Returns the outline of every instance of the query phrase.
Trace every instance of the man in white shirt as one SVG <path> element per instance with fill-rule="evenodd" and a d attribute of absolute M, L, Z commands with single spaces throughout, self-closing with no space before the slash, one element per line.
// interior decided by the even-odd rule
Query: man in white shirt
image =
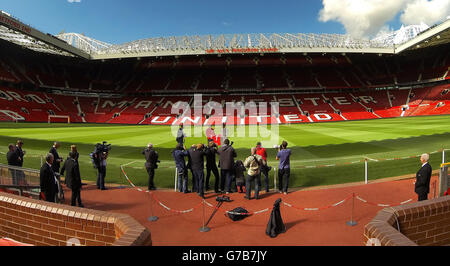
<path fill-rule="evenodd" d="M 184 134 L 183 129 L 183 124 L 181 124 L 178 131 L 177 130 L 177 135 L 176 139 L 177 143 L 181 144 L 182 146 L 184 143 L 184 139 L 186 135 Z"/>
<path fill-rule="evenodd" d="M 223 141 L 228 138 L 228 128 L 227 130 L 226 125 L 227 124 L 223 123 L 222 130 L 221 140 Z M 220 143 L 222 144 L 225 142 Z"/>
<path fill-rule="evenodd" d="M 416 175 L 415 187 L 415 191 L 418 195 L 418 201 L 420 201 L 427 200 L 429 191 L 430 181 L 432 172 L 432 168 L 430 164 L 428 163 L 429 159 L 429 155 L 427 154 L 422 154 L 422 155 L 420 159 L 422 166 L 419 170 Z"/>

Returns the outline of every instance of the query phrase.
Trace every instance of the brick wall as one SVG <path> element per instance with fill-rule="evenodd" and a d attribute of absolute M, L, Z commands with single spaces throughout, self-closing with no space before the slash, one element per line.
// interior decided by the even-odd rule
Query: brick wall
<path fill-rule="evenodd" d="M 370 239 L 378 239 L 381 245 L 396 246 L 443 246 L 450 245 L 450 196 L 447 196 L 425 201 L 412 203 L 390 208 L 386 208 L 382 210 L 376 215 L 372 221 L 365 226 L 364 237 L 364 244 Z"/>
<path fill-rule="evenodd" d="M 67 240 L 74 238 L 78 239 L 81 245 L 92 246 L 108 246 L 151 245 L 151 239 L 150 232 L 133 218 L 125 214 L 117 214 L 51 203 L 27 198 L 11 194 L 0 192 L 0 237 L 7 237 L 24 243 L 41 246 L 63 246 L 67 245 Z"/>

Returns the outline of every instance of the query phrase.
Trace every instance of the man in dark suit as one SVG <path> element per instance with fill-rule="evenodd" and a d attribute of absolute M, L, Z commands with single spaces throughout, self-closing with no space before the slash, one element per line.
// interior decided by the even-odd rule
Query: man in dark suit
<path fill-rule="evenodd" d="M 40 184 L 41 192 L 43 192 L 45 197 L 45 200 L 49 202 L 55 202 L 55 198 L 56 194 L 58 191 L 58 187 L 57 182 L 54 171 L 53 172 L 52 166 L 54 159 L 53 155 L 50 152 L 46 157 L 46 161 L 42 166 L 40 170 Z"/>
<path fill-rule="evenodd" d="M 232 192 L 231 191 L 232 173 L 234 165 L 234 159 L 237 155 L 234 149 L 230 143 L 229 139 L 225 139 L 224 141 L 224 145 L 223 145 L 219 148 L 217 152 L 219 155 L 219 164 L 221 169 L 221 173 L 220 188 L 222 191 L 226 191 L 227 194 Z"/>
<path fill-rule="evenodd" d="M 193 178 L 196 182 L 196 192 L 197 190 L 199 196 L 203 198 L 204 198 L 204 157 L 205 155 L 204 148 L 203 144 L 198 144 L 194 147 L 193 147 L 188 151 L 191 159 L 191 165 L 193 174 Z"/>
<path fill-rule="evenodd" d="M 18 159 L 19 164 L 16 166 L 22 167 L 23 165 L 24 158 L 25 152 L 22 148 L 23 144 L 23 141 L 21 140 L 17 140 L 15 152 L 17 153 Z"/>
<path fill-rule="evenodd" d="M 193 144 L 188 151 L 188 153 L 187 157 L 188 161 L 186 167 L 187 168 L 186 173 L 187 177 L 188 175 L 189 170 L 191 172 L 192 180 L 192 191 L 198 191 L 197 184 L 194 172 L 192 167 L 192 163 L 191 156 L 190 157 L 191 152 L 190 151 L 194 149 L 196 146 L 196 144 Z"/>
<path fill-rule="evenodd" d="M 220 177 L 216 162 L 217 146 L 215 142 L 211 140 L 208 142 L 208 147 L 207 147 L 205 152 L 206 156 L 206 164 L 207 172 L 206 176 L 205 189 L 209 191 L 209 182 L 211 174 L 211 172 L 213 173 L 215 177 L 214 190 L 217 194 L 219 191 L 219 179 Z"/>
<path fill-rule="evenodd" d="M 186 149 L 182 144 L 178 143 L 172 153 L 172 155 L 174 159 L 177 171 L 177 183 L 179 192 L 190 193 L 188 189 L 188 175 L 187 171 L 188 171 L 186 166 L 185 159 L 188 155 L 188 151 Z"/>
<path fill-rule="evenodd" d="M 57 151 L 57 150 L 60 146 L 60 143 L 58 142 L 54 142 L 54 144 L 50 150 L 49 153 L 50 153 L 54 156 L 54 160 L 52 166 L 52 168 L 55 173 L 59 173 L 60 169 L 60 164 L 63 160 L 59 155 Z"/>
<path fill-rule="evenodd" d="M 148 186 L 148 190 L 156 190 L 156 188 L 154 184 L 154 179 L 155 169 L 157 169 L 158 158 L 158 154 L 153 148 L 153 144 L 149 143 L 147 147 L 142 153 L 145 157 L 146 161 L 145 166 L 149 177 Z"/>
<path fill-rule="evenodd" d="M 15 151 L 17 154 L 18 158 L 18 162 L 17 166 L 19 167 L 23 167 L 24 160 L 24 156 L 26 152 L 22 149 L 23 145 L 23 141 L 19 139 L 16 143 L 16 147 Z M 16 170 L 16 180 L 17 184 L 20 184 L 25 185 L 25 176 L 24 172 L 20 170 Z"/>
<path fill-rule="evenodd" d="M 72 190 L 71 205 L 76 207 L 76 201 L 79 207 L 84 207 L 81 201 L 80 193 L 81 187 L 81 178 L 78 161 L 76 161 L 77 153 L 73 152 L 69 152 L 69 158 L 65 162 L 61 170 L 61 177 L 66 173 L 65 178 L 65 185 Z"/>
<path fill-rule="evenodd" d="M 415 187 L 415 191 L 418 195 L 418 201 L 420 201 L 427 200 L 429 191 L 430 181 L 432 172 L 432 168 L 430 164 L 428 163 L 429 159 L 429 155 L 427 154 L 423 154 L 420 159 L 422 165 L 421 169 L 417 172 L 416 176 Z"/>
<path fill-rule="evenodd" d="M 18 155 L 16 151 L 16 147 L 12 144 L 9 144 L 8 149 L 9 147 L 9 150 L 6 156 L 7 157 L 7 161 L 9 166 L 18 167 L 19 165 L 19 159 Z M 11 173 L 12 181 L 13 185 L 18 185 L 17 174 L 17 170 L 15 169 L 9 169 L 10 173 Z"/>

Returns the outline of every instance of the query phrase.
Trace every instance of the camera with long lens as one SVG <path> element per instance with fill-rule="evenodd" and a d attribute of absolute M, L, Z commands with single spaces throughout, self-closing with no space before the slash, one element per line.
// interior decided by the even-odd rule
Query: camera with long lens
<path fill-rule="evenodd" d="M 230 202 L 233 201 L 229 198 L 231 197 L 225 196 L 218 196 L 217 198 L 216 196 L 216 201 L 219 202 Z"/>
<path fill-rule="evenodd" d="M 111 149 L 111 144 L 107 144 L 106 140 L 101 143 L 97 143 L 95 147 L 95 151 L 93 152 L 98 153 L 108 153 Z"/>
<path fill-rule="evenodd" d="M 92 163 L 95 169 L 99 167 L 102 156 L 105 158 L 106 158 L 108 154 L 111 149 L 111 144 L 107 144 L 106 140 L 101 143 L 97 143 L 93 152 L 91 153 L 90 154 L 90 158 L 92 159 Z"/>

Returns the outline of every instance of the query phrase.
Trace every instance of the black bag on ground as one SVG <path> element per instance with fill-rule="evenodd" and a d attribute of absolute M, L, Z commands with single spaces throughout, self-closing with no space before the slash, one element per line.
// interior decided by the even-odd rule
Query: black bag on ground
<path fill-rule="evenodd" d="M 266 234 L 273 238 L 277 236 L 278 234 L 286 232 L 286 228 L 281 217 L 280 208 L 281 199 L 277 199 L 274 204 L 274 206 L 270 216 L 266 230 Z"/>
<path fill-rule="evenodd" d="M 234 221 L 238 221 L 243 219 L 248 216 L 248 211 L 245 209 L 241 207 L 238 207 L 228 212 L 227 213 L 229 218 L 233 220 Z"/>

